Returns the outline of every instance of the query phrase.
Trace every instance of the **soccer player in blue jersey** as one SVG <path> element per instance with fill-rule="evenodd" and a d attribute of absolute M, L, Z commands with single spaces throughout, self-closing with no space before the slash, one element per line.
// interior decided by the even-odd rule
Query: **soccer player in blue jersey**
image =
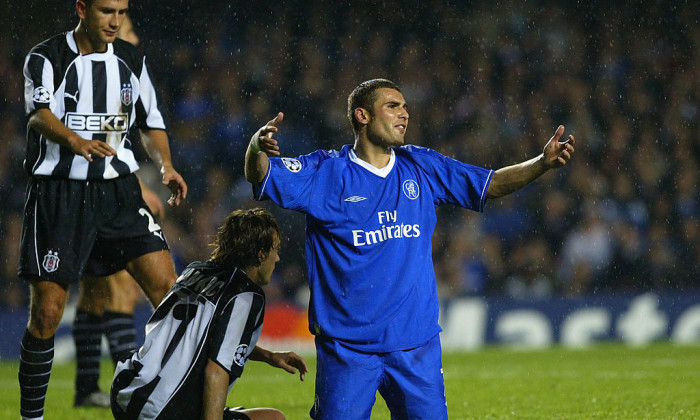
<path fill-rule="evenodd" d="M 308 277 L 311 294 L 309 312 L 310 331 L 314 334 L 317 352 L 316 398 L 310 417 L 317 419 L 369 419 L 377 390 L 383 396 L 394 419 L 447 419 L 438 322 L 439 304 L 432 258 L 431 239 L 436 222 L 435 207 L 447 202 L 476 211 L 483 211 L 486 198 L 498 198 L 518 190 L 551 169 L 565 165 L 573 155 L 575 140 L 570 134 L 566 141 L 560 141 L 565 129 L 560 125 L 539 156 L 524 162 L 494 171 L 465 164 L 428 149 L 404 144 L 409 117 L 407 104 L 398 86 L 385 78 L 361 83 L 349 96 L 347 113 L 355 134 L 354 145 L 343 146 L 340 150 L 318 151 L 296 158 L 281 158 L 279 146 L 272 137 L 283 117 L 282 112 L 254 134 L 246 153 L 246 179 L 253 184 L 256 199 L 270 199 L 281 207 L 306 213 L 306 254 Z"/>

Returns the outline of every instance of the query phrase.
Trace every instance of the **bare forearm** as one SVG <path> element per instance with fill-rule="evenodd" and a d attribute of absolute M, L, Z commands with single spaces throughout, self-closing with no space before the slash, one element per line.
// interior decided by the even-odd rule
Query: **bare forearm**
<path fill-rule="evenodd" d="M 245 176 L 248 182 L 255 184 L 260 184 L 264 179 L 267 173 L 269 166 L 269 159 L 266 153 L 262 152 L 256 154 L 251 151 L 249 145 L 245 158 Z"/>
<path fill-rule="evenodd" d="M 172 162 L 171 155 L 167 133 L 163 130 L 155 129 L 150 130 L 141 131 L 144 146 L 149 156 L 161 171 L 165 168 L 172 168 Z"/>
<path fill-rule="evenodd" d="M 228 391 L 228 384 L 229 378 L 227 372 L 217 364 L 210 360 L 205 370 L 205 378 L 203 392 L 203 405 L 202 420 L 222 420 Z"/>
<path fill-rule="evenodd" d="M 271 351 L 268 350 L 256 345 L 249 357 L 249 360 L 256 361 L 260 361 L 269 363 L 271 359 Z"/>
<path fill-rule="evenodd" d="M 515 165 L 502 168 L 495 171 L 487 192 L 487 198 L 497 198 L 505 196 L 522 188 L 536 179 L 545 173 L 547 169 L 544 163 L 544 156 L 540 155 L 532 159 Z"/>
<path fill-rule="evenodd" d="M 266 362 L 272 366 L 282 369 L 293 374 L 297 372 L 300 374 L 300 379 L 303 381 L 308 369 L 304 359 L 295 353 L 286 351 L 277 351 L 273 352 L 263 348 L 256 346 L 251 353 L 249 357 L 249 360 Z"/>
<path fill-rule="evenodd" d="M 28 124 L 31 128 L 40 133 L 45 137 L 53 142 L 65 147 L 72 148 L 72 145 L 81 138 L 73 131 L 68 128 L 48 109 L 38 109 L 29 119 Z"/>

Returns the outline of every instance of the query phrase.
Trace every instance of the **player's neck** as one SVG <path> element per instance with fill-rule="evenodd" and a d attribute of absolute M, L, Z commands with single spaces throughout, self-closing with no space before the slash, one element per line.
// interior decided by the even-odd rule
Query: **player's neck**
<path fill-rule="evenodd" d="M 96 45 L 91 39 L 88 34 L 86 26 L 81 21 L 74 30 L 73 34 L 80 54 L 88 54 L 98 52 L 98 53 L 105 52 L 107 48 L 107 44 L 100 42 Z"/>
<path fill-rule="evenodd" d="M 251 282 L 259 286 L 263 286 L 260 284 L 259 277 L 259 267 L 249 266 L 241 268 L 243 272 L 247 275 Z"/>
<path fill-rule="evenodd" d="M 391 156 L 391 148 L 374 144 L 369 139 L 358 136 L 355 141 L 354 148 L 358 158 L 379 169 L 386 167 L 389 164 Z"/>

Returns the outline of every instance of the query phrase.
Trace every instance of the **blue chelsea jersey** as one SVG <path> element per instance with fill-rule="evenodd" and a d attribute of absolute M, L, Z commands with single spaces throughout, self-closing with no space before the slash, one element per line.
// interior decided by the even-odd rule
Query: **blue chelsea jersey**
<path fill-rule="evenodd" d="M 439 305 L 432 256 L 432 236 L 436 222 L 435 206 L 450 203 L 481 212 L 493 171 L 468 165 L 422 147 L 408 146 L 394 148 L 388 166 L 378 170 L 357 157 L 351 145 L 346 145 L 339 151 L 319 151 L 296 158 L 270 158 L 270 167 L 262 184 L 254 188 L 255 199 L 270 199 L 281 207 L 305 213 L 307 222 L 305 248 L 311 298 L 309 312 L 310 329 L 313 334 L 334 338 L 357 350 L 379 352 L 402 350 L 420 346 L 440 332 L 438 323 Z"/>

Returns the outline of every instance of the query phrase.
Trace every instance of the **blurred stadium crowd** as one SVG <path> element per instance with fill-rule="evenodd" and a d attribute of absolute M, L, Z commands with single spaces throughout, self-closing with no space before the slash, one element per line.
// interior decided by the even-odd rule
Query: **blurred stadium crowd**
<path fill-rule="evenodd" d="M 427 2 L 415 0 L 370 2 L 292 1 L 274 2 L 131 1 L 131 13 L 169 119 L 173 161 L 191 188 L 185 206 L 169 211 L 162 224 L 179 263 L 205 258 L 216 228 L 230 209 L 255 205 L 243 176 L 243 156 L 251 134 L 279 111 L 286 112 L 278 138 L 285 156 L 294 156 L 353 142 L 352 131 L 345 115 L 347 94 L 361 81 L 378 77 L 390 78 L 401 86 L 412 117 L 406 141 L 431 148 L 470 164 L 496 169 L 538 154 L 559 123 L 577 137 L 576 155 L 565 169 L 551 173 L 514 195 L 487 203 L 484 215 L 453 208 L 438 208 L 439 225 L 434 237 L 434 256 L 441 296 L 504 295 L 525 299 L 598 293 L 604 291 L 686 290 L 700 286 L 700 12 L 695 1 L 659 2 L 523 2 L 515 0 L 488 2 Z M 73 0 L 41 2 L 9 2 L 1 7 L 0 50 L 0 125 L 4 145 L 0 160 L 0 300 L 6 308 L 25 305 L 27 286 L 15 276 L 26 176 L 21 166 L 25 147 L 22 64 L 27 51 L 39 41 L 77 24 Z M 305 302 L 302 216 L 270 206 L 289 236 L 283 245 L 282 261 L 268 292 L 271 297 Z M 143 177 L 167 196 L 150 164 L 144 164 Z"/>

